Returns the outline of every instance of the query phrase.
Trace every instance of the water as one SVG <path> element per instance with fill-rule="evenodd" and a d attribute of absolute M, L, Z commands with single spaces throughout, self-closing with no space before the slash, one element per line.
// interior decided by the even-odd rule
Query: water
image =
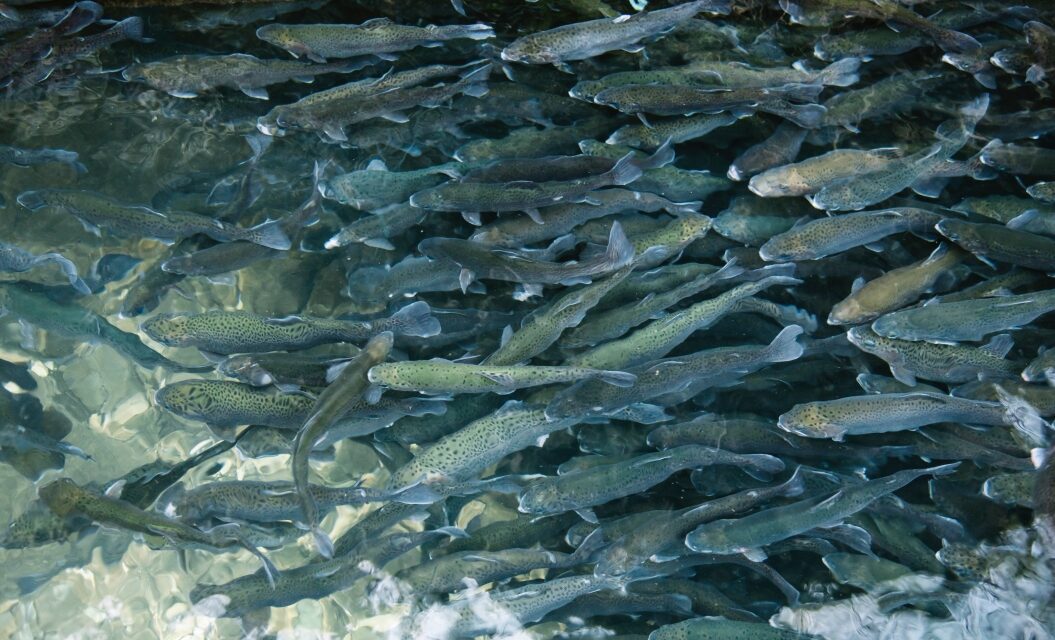
<path fill-rule="evenodd" d="M 254 540 L 281 573 L 270 597 L 308 587 L 282 607 L 246 606 L 226 584 L 258 571 L 261 559 L 240 547 L 186 548 L 84 506 L 56 532 L 29 544 L 10 529 L 0 550 L 0 636 L 16 638 L 454 637 L 490 634 L 499 638 L 720 637 L 797 631 L 817 638 L 1050 638 L 1054 625 L 1049 467 L 1043 455 L 1055 411 L 1043 363 L 1029 384 L 1017 378 L 1055 329 L 1044 307 L 1036 317 L 997 328 L 982 342 L 943 346 L 898 340 L 894 356 L 861 342 L 872 320 L 940 294 L 983 300 L 964 318 L 979 318 L 998 308 L 1001 294 L 1051 290 L 1051 203 L 1031 199 L 1024 188 L 1055 175 L 1049 120 L 1052 13 L 1039 3 L 999 14 L 952 3 L 717 3 L 644 39 L 641 36 L 582 55 L 566 54 L 560 68 L 522 57 L 529 45 L 507 48 L 515 39 L 561 25 L 634 11 L 629 2 L 469 2 L 465 19 L 442 3 L 293 3 L 219 8 L 107 7 L 104 22 L 84 26 L 17 64 L 0 107 L 0 242 L 70 259 L 93 294 L 78 295 L 57 263 L 1 273 L 0 357 L 5 428 L 21 423 L 82 450 L 27 470 L 27 455 L 12 444 L 0 446 L 0 520 L 52 522 L 37 490 L 62 478 L 174 517 L 183 491 L 223 481 L 291 481 L 292 443 L 253 458 L 246 437 L 183 473 L 155 476 L 244 430 L 171 403 L 158 390 L 183 381 L 230 379 L 214 371 L 218 356 L 144 330 L 143 322 L 162 315 L 244 310 L 291 326 L 290 316 L 379 322 L 414 301 L 427 301 L 443 332 L 435 326 L 397 335 L 390 361 L 446 359 L 477 366 L 515 332 L 510 365 L 588 365 L 637 375 L 528 387 L 545 374 L 516 366 L 511 372 L 459 373 L 500 393 L 458 394 L 456 373 L 438 373 L 447 414 L 399 418 L 441 403 L 386 389 L 367 428 L 311 461 L 311 483 L 388 492 L 385 509 L 406 509 L 376 528 L 378 502 L 325 508 L 318 529 L 337 544 L 337 560 L 325 561 L 305 523 L 235 529 L 273 540 Z M 394 52 L 395 62 L 368 56 L 312 82 L 266 82 L 197 92 L 140 82 L 133 64 L 169 60 L 178 55 L 249 53 L 265 60 L 293 59 L 254 34 L 264 24 L 358 24 L 386 16 L 401 25 L 483 25 L 437 45 Z M 225 252 L 227 236 L 163 232 L 138 217 L 131 230 L 19 194 L 93 191 L 124 205 L 195 213 L 245 229 L 278 219 L 293 247 L 234 246 L 248 258 L 235 268 L 186 278 L 160 271 L 160 263 L 213 246 Z M 978 405 L 996 425 L 983 430 L 924 418 L 922 431 L 902 430 L 912 399 L 894 399 L 854 425 L 844 440 L 792 406 L 858 396 L 866 391 L 936 393 L 999 400 L 990 382 L 1005 386 L 1012 413 L 1000 405 Z M 911 206 L 913 227 L 792 227 L 797 220 L 828 218 L 807 202 L 824 184 L 781 198 L 746 180 L 834 149 L 884 149 L 831 164 L 831 173 L 875 162 L 809 201 L 837 211 Z M 760 521 L 780 528 L 762 549 L 746 542 L 748 519 L 684 535 L 713 520 L 827 497 L 867 479 L 962 462 L 842 510 L 833 519 L 783 525 L 777 514 Z M 423 91 L 407 104 L 340 116 L 267 118 L 269 110 L 344 83 L 438 64 L 456 65 L 379 99 Z M 1005 223 L 1029 208 L 1038 216 L 1000 246 L 947 232 L 945 256 L 928 281 L 903 280 L 867 308 L 842 305 L 839 319 L 828 316 L 861 279 L 873 287 L 926 258 L 942 239 L 933 220 L 963 218 L 972 223 Z M 528 547 L 576 556 L 535 557 L 510 572 L 472 555 L 452 575 L 498 575 L 444 603 L 450 587 L 433 592 L 402 571 L 471 548 L 481 555 Z M 424 210 L 408 204 L 411 196 L 469 176 L 502 196 L 529 185 L 532 199 L 496 206 L 493 199 Z M 648 155 L 674 135 L 675 161 L 622 187 L 625 178 L 602 177 L 626 151 L 603 142 L 619 128 Z M 580 261 L 591 284 L 520 259 L 489 270 L 473 249 L 481 244 L 419 242 L 429 238 L 492 240 L 507 250 L 546 249 L 531 260 Z M 689 443 L 766 457 L 738 465 L 671 463 L 656 451 Z M 737 102 L 725 93 L 693 94 L 710 106 L 672 107 L 665 100 L 721 81 L 769 88 Z M 532 474 L 561 475 L 555 507 L 534 493 L 532 523 L 517 510 Z M 337 338 L 279 359 L 342 362 L 357 351 Z M 589 102 L 614 72 L 665 69 L 697 75 L 645 77 Z M 63 149 L 79 155 L 64 162 L 26 163 L 5 149 Z M 118 29 L 132 37 L 88 52 L 72 52 L 73 39 Z M 293 391 L 295 383 L 245 393 L 299 393 L 296 429 L 321 388 Z M 607 158 L 488 165 L 488 161 L 583 153 Z M 768 69 L 780 79 L 744 80 L 730 61 Z M 575 478 L 597 464 L 614 464 L 594 488 Z M 34 26 L 0 35 L 0 44 L 41 36 Z M 488 525 L 524 519 L 490 546 Z M 948 31 L 915 31 L 913 14 L 932 19 Z M 726 370 L 728 346 L 755 359 Z M 190 523 L 223 538 L 224 519 Z M 696 622 L 684 637 L 674 624 L 704 616 L 728 619 Z M 585 176 L 603 191 L 555 183 Z M 771 276 L 767 286 L 737 297 L 745 283 Z M 434 95 L 485 64 L 452 95 Z M 1013 343 L 999 338 L 988 353 L 970 349 L 1010 331 Z M 596 353 L 583 335 L 616 340 Z M 16 4 L 24 20 L 36 20 L 38 6 Z M 816 75 L 842 54 L 870 59 L 845 62 Z M 626 326 L 583 331 L 600 318 Z M 612 221 L 635 247 L 638 270 Z M 562 198 L 540 201 L 538 189 L 560 190 Z M 687 133 L 680 113 L 701 111 Z M 83 2 L 76 10 L 97 19 L 98 8 Z M 902 25 L 900 34 L 882 27 L 883 18 Z M 244 606 L 244 615 L 227 617 L 229 607 Z"/>

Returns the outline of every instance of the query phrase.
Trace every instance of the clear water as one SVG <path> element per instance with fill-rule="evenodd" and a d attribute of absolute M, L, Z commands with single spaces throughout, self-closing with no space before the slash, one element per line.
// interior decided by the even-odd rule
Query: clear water
<path fill-rule="evenodd" d="M 106 18 L 143 17 L 151 42 L 121 42 L 56 69 L 48 79 L 0 99 L 0 145 L 75 150 L 86 173 L 58 163 L 27 167 L 0 163 L 0 240 L 35 253 L 60 252 L 86 276 L 101 257 L 121 253 L 142 260 L 91 296 L 69 296 L 62 273 L 52 264 L 2 278 L 52 287 L 59 305 L 88 309 L 177 363 L 206 366 L 212 362 L 194 348 L 165 347 L 142 332 L 141 322 L 158 314 L 240 309 L 272 317 L 387 314 L 418 298 L 435 308 L 522 313 L 554 300 L 566 286 L 547 286 L 542 297 L 516 301 L 513 283 L 484 279 L 487 293 L 444 291 L 389 298 L 372 286 L 379 267 L 417 254 L 417 242 L 433 236 L 467 238 L 476 230 L 456 213 L 435 213 L 388 238 L 391 251 L 358 243 L 330 251 L 322 247 L 341 227 L 371 214 L 327 199 L 319 223 L 297 234 L 294 250 L 219 276 L 186 278 L 161 292 L 147 313 L 129 315 L 127 302 L 175 249 L 143 234 L 91 233 L 70 213 L 50 207 L 31 212 L 15 200 L 27 190 L 57 188 L 99 192 L 125 203 L 218 216 L 225 208 L 206 204 L 214 184 L 252 177 L 260 198 L 233 219 L 242 228 L 287 215 L 313 196 L 312 166 L 324 162 L 327 177 L 364 168 L 377 157 L 393 172 L 451 162 L 458 146 L 528 124 L 515 109 L 424 129 L 436 110 L 410 108 L 405 125 L 374 118 L 347 128 L 350 144 L 338 145 L 311 131 L 291 131 L 275 139 L 256 165 L 246 165 L 257 119 L 273 107 L 344 82 L 432 64 L 494 59 L 491 87 L 514 85 L 502 75 L 497 52 L 517 36 L 599 16 L 599 9 L 633 12 L 628 2 L 497 2 L 468 2 L 469 21 L 494 25 L 498 39 L 413 49 L 350 75 L 321 75 L 314 84 L 282 83 L 270 86 L 268 103 L 225 89 L 183 99 L 120 77 L 124 66 L 184 54 L 250 53 L 265 58 L 289 58 L 253 35 L 266 22 L 357 24 L 382 15 L 405 24 L 466 24 L 445 2 L 328 3 L 232 19 L 233 9 L 106 9 Z M 931 488 L 921 479 L 896 494 L 921 510 L 962 523 L 963 538 L 952 541 L 887 512 L 870 512 L 873 553 L 910 568 L 898 581 L 854 586 L 837 583 L 815 550 L 777 553 L 766 562 L 802 594 L 792 605 L 770 581 L 734 562 L 692 567 L 675 577 L 715 588 L 762 623 L 745 638 L 786 629 L 828 638 L 1045 638 L 1054 635 L 1052 549 L 1031 508 L 1001 504 L 982 495 L 984 480 L 1010 470 L 1032 472 L 1029 448 L 1004 424 L 992 441 L 915 453 L 889 449 L 885 460 L 780 455 L 790 471 L 799 463 L 871 478 L 959 459 L 963 467 Z M 258 570 L 260 562 L 246 551 L 154 548 L 138 534 L 103 525 L 86 529 L 64 541 L 0 549 L 0 636 L 14 638 L 235 638 L 264 633 L 277 637 L 426 637 L 405 625 L 434 599 L 392 587 L 391 575 L 442 553 L 443 543 L 404 554 L 346 590 L 241 620 L 219 616 L 216 602 L 191 603 L 196 585 L 225 583 Z M 206 424 L 178 417 L 155 402 L 157 389 L 182 380 L 223 376 L 141 366 L 109 344 L 37 325 L 16 311 L 0 318 L 0 359 L 27 367 L 38 387 L 3 386 L 13 394 L 30 394 L 71 421 L 66 441 L 92 455 L 90 461 L 67 454 L 64 465 L 34 479 L 0 464 L 0 521 L 16 520 L 36 501 L 37 489 L 61 477 L 98 488 L 153 460 L 175 464 L 219 441 Z M 940 61 L 941 50 L 926 41 L 906 54 L 873 57 L 853 87 L 827 87 L 821 99 L 919 69 L 939 79 L 858 122 L 860 132 L 832 125 L 808 136 L 797 160 L 838 148 L 921 147 L 933 142 L 935 129 L 969 99 L 989 93 L 990 111 L 956 159 L 971 159 L 993 137 L 1029 146 L 1051 147 L 1043 114 L 1022 138 L 998 126 L 1000 115 L 1052 107 L 1050 87 L 995 68 L 995 90 Z M 868 17 L 817 27 L 788 24 L 787 15 L 767 3 L 739 2 L 732 16 L 709 16 L 646 45 L 647 54 L 615 52 L 572 63 L 569 74 L 548 65 L 509 65 L 516 84 L 538 94 L 563 97 L 576 81 L 639 68 L 680 67 L 704 59 L 784 68 L 810 55 L 822 34 L 862 35 L 882 24 Z M 858 373 L 888 374 L 885 363 L 845 345 L 789 363 L 773 364 L 727 388 L 710 389 L 667 409 L 679 424 L 707 410 L 729 417 L 750 412 L 772 422 L 795 404 L 858 395 Z M 877 253 L 862 247 L 798 265 L 799 287 L 770 289 L 761 297 L 800 308 L 820 321 L 813 338 L 835 337 L 846 330 L 823 321 L 859 276 L 868 280 L 929 255 L 936 238 L 898 234 Z M 654 426 L 613 419 L 606 425 L 581 425 L 551 435 L 543 447 L 514 452 L 481 475 L 555 474 L 559 464 L 585 454 L 642 455 L 653 452 L 644 437 Z M 722 613 L 694 600 L 693 616 L 664 609 L 598 616 L 560 615 L 503 626 L 495 637 L 640 637 L 689 617 Z M 603 523 L 634 512 L 686 507 L 759 484 L 746 476 L 707 469 L 690 477 L 689 470 L 596 509 Z M 717 180 L 746 148 L 767 138 L 782 120 L 774 114 L 754 112 L 737 122 L 676 146 L 677 168 L 710 171 Z M 383 487 L 395 463 L 378 455 L 374 436 L 341 441 L 332 459 L 312 463 L 313 483 Z M 180 481 L 188 488 L 222 480 L 290 480 L 289 454 L 253 458 L 233 450 L 193 468 Z M 420 531 L 448 524 L 468 529 L 518 516 L 515 496 L 486 493 L 448 499 L 448 518 L 406 519 L 392 530 Z M 671 352 L 678 357 L 709 348 L 768 343 L 782 327 L 771 318 L 741 312 L 693 334 Z M 1050 166 L 1029 174 L 999 173 L 993 181 L 954 176 L 935 200 L 902 193 L 934 211 L 971 197 L 1026 196 L 1023 186 L 1053 177 Z M 428 340 L 397 342 L 397 358 L 485 356 L 498 346 L 504 323 L 483 322 L 462 339 L 435 348 Z M 724 252 L 744 245 L 711 232 L 667 255 L 666 263 L 722 265 Z M 984 42 L 1007 39 L 1007 49 L 1024 48 L 1023 19 L 1052 20 L 1038 2 L 1037 13 L 962 27 Z M 1041 316 L 1019 331 L 1009 358 L 1025 366 L 1041 346 L 1052 346 L 1052 316 Z M 318 560 L 311 535 L 305 534 L 265 554 L 283 571 Z M 737 197 L 754 199 L 743 182 L 730 182 L 701 193 L 702 213 L 715 217 Z M 995 270 L 968 256 L 947 290 L 959 290 L 1009 269 L 1009 259 L 994 259 Z M 368 505 L 331 510 L 320 526 L 336 540 L 377 506 Z M 913 431 L 847 439 L 850 448 L 920 446 Z M 788 220 L 824 216 L 799 198 L 770 199 L 771 209 Z M 591 563 L 570 570 L 531 570 L 493 591 L 591 571 Z M 622 218 L 631 242 L 668 217 L 663 211 Z M 566 102 L 609 121 L 608 133 L 636 120 L 601 106 Z M 579 242 L 605 243 L 610 218 L 576 228 Z M 935 566 L 934 553 L 954 542 L 969 550 L 974 572 L 947 556 Z M 376 145 L 380 130 L 418 126 L 417 133 L 392 146 Z M 572 117 L 540 102 L 547 128 L 572 127 Z M 922 15 L 963 10 L 957 3 L 905 3 Z M 555 551 L 571 552 L 561 532 L 532 542 Z M 574 350 L 550 349 L 531 364 L 561 364 Z M 1043 268 L 1015 294 L 1052 288 Z M 347 349 L 333 344 L 312 351 L 324 356 L 347 356 Z M 502 613 L 477 594 L 479 618 Z M 0 36 L 6 46 L 34 32 L 29 29 Z M 750 247 L 740 255 L 750 267 L 762 265 Z M 504 398 L 539 401 L 530 388 Z M 713 290 L 680 302 L 680 308 L 717 294 Z M 575 154 L 572 142 L 542 155 Z M 943 393 L 957 385 L 920 378 Z M 1039 381 L 1032 388 L 1049 399 L 1052 389 Z M 874 96 L 864 106 L 882 107 L 887 96 Z M 1049 420 L 1051 400 L 1037 409 Z M 1002 465 L 992 451 L 1016 460 Z M 882 537 L 884 521 L 898 532 Z M 214 26 L 215 15 L 236 23 Z M 437 622 L 428 634 L 446 635 Z M 849 552 L 845 539 L 829 543 Z"/>

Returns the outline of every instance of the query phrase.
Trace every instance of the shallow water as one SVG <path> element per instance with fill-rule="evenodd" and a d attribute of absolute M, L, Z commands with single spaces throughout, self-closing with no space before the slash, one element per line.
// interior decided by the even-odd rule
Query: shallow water
<path fill-rule="evenodd" d="M 777 131 L 789 133 L 763 96 L 725 109 L 739 118 L 674 146 L 674 164 L 626 185 L 640 193 L 664 193 L 667 205 L 630 205 L 618 219 L 639 256 L 658 244 L 634 277 L 620 272 L 630 255 L 589 275 L 595 283 L 517 276 L 513 267 L 480 278 L 463 290 L 457 266 L 432 290 L 382 279 L 383 267 L 419 254 L 418 243 L 430 237 L 468 238 L 475 233 L 472 208 L 486 225 L 527 215 L 538 203 L 495 214 L 488 204 L 429 212 L 395 230 L 326 249 L 328 238 L 379 209 L 335 201 L 334 176 L 368 168 L 392 173 L 457 162 L 483 139 L 497 140 L 491 159 L 578 154 L 580 137 L 601 143 L 619 128 L 639 121 L 632 114 L 570 98 L 574 83 L 633 70 L 729 61 L 790 72 L 802 58 L 815 71 L 830 63 L 812 57 L 817 43 L 833 37 L 892 38 L 873 14 L 827 25 L 792 24 L 787 13 L 769 2 L 735 2 L 732 14 L 703 13 L 645 41 L 644 53 L 617 48 L 559 68 L 503 60 L 499 52 L 519 36 L 599 17 L 602 10 L 633 13 L 629 2 L 469 2 L 461 18 L 448 3 L 304 3 L 235 9 L 106 8 L 106 19 L 143 18 L 148 41 L 125 41 L 63 64 L 38 84 L 25 79 L 35 61 L 25 63 L 0 101 L 0 241 L 36 254 L 58 252 L 95 286 L 100 258 L 121 254 L 124 266 L 89 295 L 76 295 L 56 264 L 0 274 L 5 285 L 29 293 L 0 319 L 0 359 L 27 369 L 37 388 L 24 388 L 2 371 L 5 421 L 40 428 L 40 419 L 13 412 L 33 397 L 72 427 L 63 440 L 92 459 L 68 455 L 36 478 L 0 463 L 0 523 L 24 517 L 39 489 L 63 477 L 99 492 L 141 465 L 160 461 L 171 466 L 234 434 L 232 427 L 178 416 L 154 394 L 167 384 L 226 378 L 213 370 L 216 358 L 192 346 L 165 346 L 140 325 L 160 315 L 242 310 L 277 319 L 291 316 L 380 320 L 415 300 L 425 300 L 444 326 L 441 334 L 397 338 L 390 360 L 463 359 L 476 364 L 503 345 L 503 329 L 568 292 L 594 290 L 604 278 L 636 277 L 656 267 L 707 265 L 711 271 L 736 258 L 736 266 L 756 270 L 760 246 L 802 218 L 827 218 L 802 197 L 758 198 L 744 182 L 724 179 L 730 163 Z M 608 388 L 602 382 L 548 384 L 538 389 L 487 376 L 501 401 L 521 401 L 541 411 L 559 392 L 572 424 L 476 466 L 463 479 L 444 468 L 420 479 L 443 489 L 444 483 L 508 475 L 521 484 L 611 455 L 611 462 L 656 453 L 652 430 L 709 414 L 764 422 L 768 440 L 744 431 L 701 442 L 742 454 L 770 454 L 785 464 L 785 471 L 753 478 L 727 466 L 685 465 L 633 490 L 565 512 L 574 525 L 560 527 L 522 545 L 569 553 L 595 514 L 603 525 L 648 510 L 681 509 L 787 479 L 800 464 L 842 475 L 806 484 L 811 497 L 855 486 L 859 480 L 962 460 L 952 476 L 919 479 L 896 491 L 914 510 L 855 509 L 817 527 L 847 523 L 857 528 L 826 532 L 811 526 L 776 535 L 765 566 L 702 556 L 679 544 L 653 551 L 688 564 L 663 568 L 648 565 L 647 579 L 630 585 L 672 596 L 659 605 L 579 600 L 580 609 L 546 608 L 540 616 L 519 618 L 496 603 L 508 589 L 590 574 L 603 564 L 597 555 L 570 567 L 532 568 L 451 601 L 470 600 L 479 631 L 501 638 L 718 637 L 666 635 L 671 625 L 695 617 L 744 615 L 758 624 L 743 637 L 770 637 L 778 628 L 826 638 L 1046 638 L 1055 634 L 1050 462 L 1055 370 L 1027 385 L 1017 376 L 1042 348 L 1052 346 L 1055 314 L 995 329 L 1015 337 L 1004 374 L 937 361 L 918 381 L 940 396 L 980 377 L 1025 396 L 1029 432 L 1009 416 L 979 431 L 968 424 L 925 426 L 911 431 L 881 413 L 844 442 L 778 422 L 794 405 L 861 395 L 858 374 L 889 375 L 889 366 L 877 357 L 837 338 L 854 325 L 825 324 L 859 278 L 867 282 L 930 256 L 943 238 L 929 226 L 899 230 L 815 255 L 793 254 L 755 308 L 726 309 L 662 347 L 630 354 L 606 352 L 599 368 L 638 372 L 638 387 Z M 399 571 L 442 556 L 448 542 L 433 540 L 378 567 L 365 560 L 355 584 L 322 598 L 225 618 L 223 599 L 191 601 L 197 585 L 220 585 L 259 570 L 260 561 L 243 548 L 177 550 L 164 540 L 113 525 L 85 526 L 65 540 L 0 548 L 0 637 L 23 638 L 452 637 L 443 598 L 420 592 L 392 578 Z M 959 162 L 936 197 L 924 198 L 918 182 L 850 209 L 924 208 L 928 215 L 1004 224 L 1026 205 L 1039 211 L 1009 255 L 966 249 L 932 284 L 875 316 L 971 286 L 1019 268 L 1027 277 L 1006 286 L 1016 294 L 1051 290 L 1052 207 L 1024 188 L 1055 175 L 1051 156 L 1028 168 L 992 169 L 977 154 L 992 141 L 1051 148 L 1051 84 L 1028 82 L 1024 67 L 1010 72 L 979 60 L 995 88 L 943 62 L 941 49 L 927 38 L 906 54 L 873 53 L 850 86 L 827 85 L 817 100 L 838 112 L 832 98 L 913 71 L 926 71 L 893 93 L 862 97 L 849 116 L 803 134 L 802 150 L 776 157 L 751 173 L 843 149 L 901 148 L 896 163 L 938 141 L 951 127 L 964 127 L 964 142 L 949 157 Z M 281 82 L 268 87 L 268 102 L 230 88 L 175 96 L 121 76 L 127 66 L 185 54 L 249 53 L 267 59 L 293 58 L 254 35 L 268 22 L 357 24 L 383 15 L 401 24 L 488 24 L 495 39 L 457 39 L 310 83 Z M 31 212 L 19 194 L 42 189 L 98 192 L 126 204 L 219 217 L 241 228 L 296 216 L 312 199 L 321 204 L 317 223 L 286 228 L 294 245 L 237 270 L 176 279 L 159 271 L 161 261 L 216 244 L 199 234 L 177 243 L 150 228 L 90 230 L 77 216 L 52 205 Z M 354 80 L 431 65 L 491 61 L 490 98 L 468 94 L 333 128 L 263 135 L 257 121 L 275 106 Z M 438 417 L 407 419 L 341 443 L 311 464 L 311 482 L 384 489 L 395 470 L 441 437 L 419 435 Z M 785 325 L 801 324 L 806 353 L 733 369 L 678 396 L 678 385 L 720 366 L 669 378 L 671 397 L 655 392 L 633 407 L 641 413 L 615 415 L 653 369 L 683 366 L 687 355 L 722 348 L 769 344 Z M 370 532 L 361 550 L 375 548 L 381 534 L 453 526 L 471 534 L 519 515 L 516 491 L 470 488 L 445 499 L 446 507 Z M 1029 19 L 1051 24 L 1055 16 L 1041 4 L 997 19 L 948 18 L 993 53 L 1006 49 L 1050 69 L 1042 33 L 1026 43 Z M 589 347 L 568 340 L 611 308 L 653 302 L 690 276 L 586 304 L 583 317 L 517 364 L 573 365 Z M 179 482 L 187 489 L 222 481 L 291 479 L 291 454 L 253 457 L 236 447 L 187 471 Z M 600 261 L 614 216 L 568 226 L 576 238 L 543 259 Z M 900 563 L 905 575 L 859 582 L 835 577 L 829 559 L 836 550 Z M 603 339 L 645 334 L 655 321 L 774 271 L 690 292 Z M 283 573 L 319 560 L 315 542 L 306 530 L 263 552 Z M 86 172 L 58 162 L 25 167 L 3 162 L 2 146 L 77 152 Z M 85 310 L 143 343 L 139 362 L 92 319 L 84 327 L 45 326 L 63 311 Z M 318 527 L 339 544 L 377 505 L 340 505 Z M 460 394 L 449 372 L 437 384 L 450 387 L 449 411 L 482 408 L 464 421 L 448 426 L 447 433 L 496 409 L 481 410 L 490 395 Z M 570 136 L 551 147 L 540 141 L 512 148 L 519 127 L 541 131 L 581 128 L 584 117 L 599 131 Z M 673 239 L 655 231 L 689 209 L 711 217 L 711 230 Z M 1017 503 L 996 501 L 984 483 L 998 473 L 1030 473 Z M 962 207 L 967 199 L 1014 195 L 1023 199 L 1013 216 Z M 903 3 L 922 16 L 983 10 L 953 2 Z M 322 361 L 354 354 L 338 339 L 307 351 Z M 592 597 L 618 597 L 627 582 L 603 583 Z M 562 231 L 540 242 L 505 241 L 505 249 L 544 248 Z M 1025 111 L 1025 131 L 1002 125 L 1001 116 Z M 24 42 L 36 27 L 0 35 L 0 44 Z M 499 166 L 505 172 L 556 170 L 556 164 Z M 598 387 L 614 404 L 577 403 Z M 723 593 L 731 601 L 715 604 L 689 586 Z M 1021 242 L 1041 242 L 1034 263 L 1022 256 Z M 660 514 L 633 532 L 675 525 Z M 647 114 L 647 124 L 670 125 L 682 117 Z M 974 121 L 961 108 L 989 96 Z M 463 323 L 443 311 L 482 310 Z M 409 193 L 424 191 L 451 178 L 446 173 Z M 80 35 L 105 32 L 109 24 L 89 24 Z M 630 483 L 633 466 L 606 484 Z M 788 495 L 750 509 L 791 504 Z M 313 166 L 319 163 L 324 187 L 313 184 Z M 6 462 L 23 453 L 4 445 Z"/>

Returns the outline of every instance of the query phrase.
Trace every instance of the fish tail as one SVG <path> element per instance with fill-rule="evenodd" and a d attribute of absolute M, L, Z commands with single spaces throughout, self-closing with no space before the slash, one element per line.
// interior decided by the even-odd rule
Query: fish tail
<path fill-rule="evenodd" d="M 728 15 L 732 10 L 732 0 L 698 0 L 694 3 L 696 12 L 705 12 L 713 14 Z"/>
<path fill-rule="evenodd" d="M 462 93 L 475 97 L 480 97 L 487 94 L 489 90 L 487 83 L 493 66 L 490 62 L 465 74 L 458 82 L 461 88 Z"/>
<path fill-rule="evenodd" d="M 76 290 L 84 295 L 90 295 L 92 292 L 86 283 L 80 278 L 76 267 L 72 261 L 58 253 L 47 253 L 39 256 L 35 262 L 47 262 L 49 261 L 57 263 L 67 277 L 70 284 Z"/>
<path fill-rule="evenodd" d="M 795 360 L 801 356 L 803 352 L 803 347 L 798 341 L 798 337 L 804 333 L 803 327 L 794 324 L 784 328 L 773 340 L 767 348 L 767 359 L 771 362 L 786 362 Z"/>
<path fill-rule="evenodd" d="M 428 304 L 423 301 L 418 301 L 404 307 L 391 317 L 391 324 L 395 331 L 402 335 L 421 337 L 429 337 L 437 335 L 441 332 L 441 326 L 438 319 L 434 317 Z"/>
<path fill-rule="evenodd" d="M 137 16 L 133 16 L 123 20 L 113 27 L 112 29 L 121 33 L 129 39 L 141 42 L 152 42 L 152 39 L 145 37 L 144 32 L 144 22 L 142 18 Z"/>
<path fill-rule="evenodd" d="M 270 220 L 250 228 L 248 231 L 254 234 L 253 242 L 266 247 L 278 250 L 287 250 L 291 247 L 292 242 L 288 235 L 282 227 L 281 220 Z"/>
<path fill-rule="evenodd" d="M 619 160 L 606 175 L 612 184 L 619 185 L 626 185 L 640 178 L 643 172 L 642 166 L 637 163 L 633 152 L 629 152 Z"/>
<path fill-rule="evenodd" d="M 312 536 L 317 549 L 322 556 L 328 559 L 332 558 L 334 554 L 334 544 L 330 536 L 316 525 L 312 529 Z"/>
<path fill-rule="evenodd" d="M 633 259 L 635 250 L 633 245 L 626 236 L 618 222 L 613 222 L 609 237 L 609 242 L 605 254 L 605 261 L 613 270 L 622 267 L 628 263 Z"/>
<path fill-rule="evenodd" d="M 859 80 L 859 70 L 861 63 L 861 59 L 857 57 L 847 57 L 834 62 L 826 67 L 816 74 L 815 80 L 823 85 L 830 86 L 844 87 L 856 84 Z"/>
<path fill-rule="evenodd" d="M 662 167 L 670 164 L 675 160 L 675 155 L 671 138 L 667 138 L 665 142 L 648 158 L 636 164 L 643 171 Z"/>

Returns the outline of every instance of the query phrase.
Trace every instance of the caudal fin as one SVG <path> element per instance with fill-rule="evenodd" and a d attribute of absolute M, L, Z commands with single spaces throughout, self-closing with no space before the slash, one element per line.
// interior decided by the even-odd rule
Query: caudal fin
<path fill-rule="evenodd" d="M 289 250 L 292 244 L 291 240 L 282 227 L 281 220 L 271 220 L 248 229 L 247 239 L 259 245 L 278 250 Z"/>
<path fill-rule="evenodd" d="M 802 356 L 803 352 L 803 347 L 797 340 L 804 332 L 804 328 L 796 324 L 784 328 L 773 340 L 768 346 L 767 351 L 768 360 L 771 362 L 786 362 L 795 360 Z"/>
<path fill-rule="evenodd" d="M 629 152 L 617 162 L 607 174 L 611 185 L 625 185 L 631 183 L 641 177 L 643 170 L 634 157 L 635 152 Z"/>
<path fill-rule="evenodd" d="M 613 222 L 609 237 L 609 242 L 605 254 L 605 261 L 610 270 L 614 270 L 620 268 L 628 263 L 633 259 L 635 250 L 633 245 L 629 241 L 618 222 Z"/>
<path fill-rule="evenodd" d="M 386 324 L 395 333 L 402 335 L 421 337 L 429 337 L 437 335 L 441 332 L 441 326 L 439 320 L 434 317 L 428 304 L 423 301 L 418 301 L 404 307 L 392 316 Z"/>
<path fill-rule="evenodd" d="M 665 142 L 650 156 L 646 159 L 636 164 L 644 171 L 661 167 L 671 164 L 675 158 L 675 154 L 671 138 L 667 138 Z"/>

